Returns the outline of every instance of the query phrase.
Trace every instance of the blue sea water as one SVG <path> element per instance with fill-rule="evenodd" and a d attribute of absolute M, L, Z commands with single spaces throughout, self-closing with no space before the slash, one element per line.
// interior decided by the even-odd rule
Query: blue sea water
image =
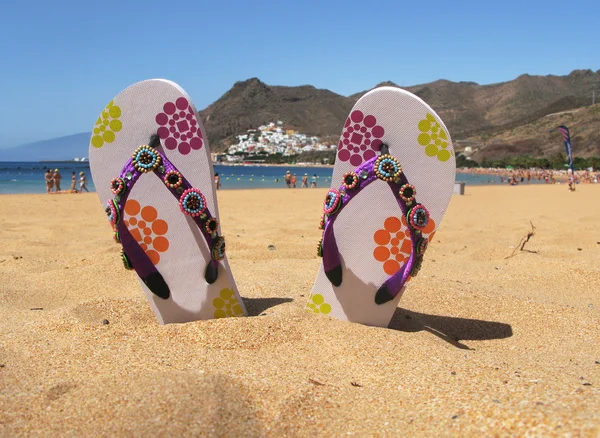
<path fill-rule="evenodd" d="M 81 171 L 85 172 L 88 180 L 88 190 L 95 191 L 88 162 L 0 162 L 0 194 L 41 193 L 46 193 L 44 175 L 47 169 L 53 169 L 58 168 L 62 176 L 61 190 L 70 190 L 72 171 L 78 176 Z M 313 175 L 317 175 L 317 187 L 329 187 L 333 169 L 329 167 L 271 166 L 231 166 L 215 165 L 213 169 L 221 175 L 222 189 L 285 188 L 284 175 L 286 171 L 297 174 L 297 188 L 301 186 L 302 177 L 306 172 L 309 176 L 309 184 Z M 491 183 L 500 183 L 499 177 L 493 176 L 469 174 L 457 174 L 456 180 L 465 182 L 470 185 L 479 185 Z"/>

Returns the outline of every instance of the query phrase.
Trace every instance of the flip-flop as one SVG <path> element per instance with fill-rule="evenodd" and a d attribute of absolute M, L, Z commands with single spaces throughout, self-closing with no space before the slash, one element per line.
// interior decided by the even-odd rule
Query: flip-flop
<path fill-rule="evenodd" d="M 90 169 L 98 194 L 113 229 L 115 241 L 122 246 L 121 255 L 125 269 L 134 269 L 159 323 L 181 323 L 195 320 L 247 315 L 232 275 L 225 253 L 225 241 L 220 231 L 212 162 L 203 126 L 189 97 L 182 88 L 172 82 L 158 79 L 140 82 L 130 86 L 108 103 L 94 126 L 89 149 Z"/>
<path fill-rule="evenodd" d="M 381 87 L 366 93 L 355 105 L 346 121 L 340 140 L 330 189 L 324 203 L 324 213 L 320 226 L 324 235 L 318 246 L 318 253 L 323 260 L 307 305 L 307 310 L 328 315 L 343 320 L 377 326 L 387 326 L 409 281 L 417 275 L 429 243 L 433 238 L 451 198 L 455 179 L 455 157 L 448 130 L 435 112 L 417 96 L 395 87 Z"/>

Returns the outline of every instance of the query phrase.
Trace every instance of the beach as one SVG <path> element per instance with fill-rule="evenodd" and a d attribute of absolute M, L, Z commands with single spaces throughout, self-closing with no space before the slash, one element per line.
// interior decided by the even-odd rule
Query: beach
<path fill-rule="evenodd" d="M 304 310 L 321 259 L 315 256 L 325 189 L 266 189 L 218 191 L 220 219 L 232 270 L 250 316 L 162 326 L 158 325 L 133 272 L 124 270 L 102 207 L 95 193 L 59 196 L 37 195 L 0 195 L 0 436 L 526 436 L 596 436 L 600 435 L 600 184 L 580 185 L 571 193 L 565 185 L 467 186 L 465 196 L 453 196 L 446 215 L 427 252 L 422 270 L 407 289 L 388 329 L 342 322 Z M 520 252 L 518 245 L 534 225 L 535 233 Z"/>

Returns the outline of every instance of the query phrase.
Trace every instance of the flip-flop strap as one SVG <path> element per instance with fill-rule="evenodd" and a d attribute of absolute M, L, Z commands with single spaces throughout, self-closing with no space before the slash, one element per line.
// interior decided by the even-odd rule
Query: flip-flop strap
<path fill-rule="evenodd" d="M 391 300 L 398 294 L 409 277 L 416 275 L 422 261 L 422 257 L 427 245 L 427 240 L 421 236 L 421 231 L 425 226 L 429 218 L 426 208 L 418 203 L 415 197 L 415 189 L 408 181 L 396 159 L 388 154 L 384 154 L 367 161 L 353 171 L 344 175 L 343 182 L 339 189 L 330 189 L 326 198 L 324 207 L 325 213 L 323 220 L 324 230 L 323 239 L 320 245 L 325 272 L 332 283 L 337 286 L 341 285 L 341 261 L 333 229 L 336 218 L 344 207 L 363 189 L 376 180 L 381 179 L 387 182 L 395 197 L 403 215 L 407 218 L 407 223 L 410 234 L 412 250 L 408 260 L 398 271 L 387 279 L 378 292 L 375 300 L 379 304 Z M 335 284 L 337 278 L 339 283 Z"/>
<path fill-rule="evenodd" d="M 140 277 L 144 278 L 158 272 L 156 268 L 145 252 L 131 235 L 121 219 L 129 194 L 136 183 L 143 174 L 152 172 L 161 179 L 170 192 L 178 199 L 181 211 L 192 218 L 200 230 L 210 250 L 211 258 L 205 276 L 215 277 L 211 283 L 215 280 L 219 262 L 224 256 L 225 245 L 223 237 L 217 235 L 218 223 L 209 210 L 205 197 L 199 190 L 194 188 L 165 155 L 155 148 L 161 143 L 157 135 L 153 135 L 148 145 L 140 146 L 124 166 L 119 176 L 111 181 L 111 189 L 115 197 L 109 201 L 106 211 L 115 230 L 115 239 L 123 245 L 124 253 L 123 258 L 127 267 L 128 262 L 133 266 Z"/>

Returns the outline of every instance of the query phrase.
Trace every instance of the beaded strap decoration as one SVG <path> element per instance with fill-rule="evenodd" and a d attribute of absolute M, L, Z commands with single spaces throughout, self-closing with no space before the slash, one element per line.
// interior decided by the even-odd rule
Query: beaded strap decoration
<path fill-rule="evenodd" d="M 422 236 L 416 246 L 417 250 L 417 253 L 420 255 L 424 254 L 428 246 L 428 239 Z"/>
<path fill-rule="evenodd" d="M 343 186 L 347 189 L 353 189 L 358 185 L 359 181 L 358 175 L 354 172 L 347 172 L 343 177 Z"/>
<path fill-rule="evenodd" d="M 330 189 L 326 196 L 324 203 L 324 210 L 327 215 L 334 213 L 339 209 L 341 202 L 341 196 L 340 192 L 336 189 Z"/>
<path fill-rule="evenodd" d="M 210 249 L 212 267 L 209 271 L 213 274 L 205 277 L 209 283 L 216 281 L 216 274 L 219 261 L 225 257 L 225 239 L 218 234 L 218 221 L 210 213 L 206 199 L 200 190 L 194 188 L 167 158 L 156 147 L 160 145 L 160 138 L 153 134 L 148 145 L 139 146 L 125 165 L 120 175 L 110 181 L 110 188 L 115 197 L 107 203 L 105 210 L 114 231 L 114 240 L 128 250 L 126 255 L 124 250 L 121 257 L 125 267 L 129 269 L 132 265 L 128 256 L 134 257 L 135 268 L 138 273 L 143 272 L 146 277 L 154 273 L 158 274 L 155 266 L 128 231 L 126 226 L 121 223 L 121 212 L 134 185 L 141 176 L 152 172 L 156 174 L 177 199 L 181 210 L 184 214 L 193 218 L 201 231 Z"/>
<path fill-rule="evenodd" d="M 413 228 L 420 231 L 426 227 L 429 221 L 429 213 L 427 209 L 421 204 L 417 204 L 408 211 L 407 217 L 407 221 L 411 226 Z"/>
<path fill-rule="evenodd" d="M 183 213 L 189 216 L 195 217 L 203 214 L 207 208 L 206 199 L 202 193 L 198 190 L 194 188 L 191 188 L 184 191 L 181 196 L 179 202 L 180 208 Z"/>
<path fill-rule="evenodd" d="M 132 163 L 136 170 L 143 173 L 154 171 L 161 163 L 161 157 L 159 153 L 153 148 L 147 145 L 143 145 L 136 149 L 132 156 Z"/>
<path fill-rule="evenodd" d="M 398 182 L 401 174 L 402 174 L 402 169 L 397 159 L 391 155 L 385 154 L 387 155 L 382 155 L 377 158 L 374 164 L 374 169 L 375 173 L 379 179 L 388 182 Z"/>
<path fill-rule="evenodd" d="M 124 251 L 121 251 L 121 258 L 124 266 L 126 270 L 132 270 L 133 268 L 131 263 Z"/>
<path fill-rule="evenodd" d="M 401 186 L 399 191 L 399 195 L 401 199 L 405 202 L 407 206 L 411 206 L 414 201 L 416 194 L 416 188 L 412 185 L 408 183 Z"/>
<path fill-rule="evenodd" d="M 173 170 L 168 172 L 164 176 L 163 180 L 166 186 L 172 189 L 176 189 L 180 187 L 183 183 L 183 178 L 180 172 L 178 171 Z"/>
<path fill-rule="evenodd" d="M 124 179 L 120 177 L 115 177 L 111 182 L 111 190 L 114 195 L 120 195 L 125 191 L 126 185 L 125 181 Z"/>
<path fill-rule="evenodd" d="M 207 233 L 211 235 L 216 235 L 218 228 L 218 220 L 214 218 L 209 218 L 205 223 L 204 227 Z"/>
<path fill-rule="evenodd" d="M 107 204 L 105 211 L 108 217 L 109 221 L 113 227 L 114 228 L 120 221 L 120 210 L 117 202 L 115 199 L 111 199 Z"/>
<path fill-rule="evenodd" d="M 319 230 L 324 230 L 326 223 L 326 214 L 323 214 L 321 217 L 319 225 Z"/>
<path fill-rule="evenodd" d="M 410 272 L 410 277 L 416 277 L 421 269 L 423 260 L 423 255 L 416 257 Z"/>
<path fill-rule="evenodd" d="M 342 283 L 341 262 L 333 230 L 335 220 L 340 211 L 360 190 L 376 180 L 381 180 L 388 183 L 393 192 L 401 211 L 406 217 L 412 244 L 412 252 L 407 263 L 398 271 L 387 279 L 378 291 L 375 298 L 376 304 L 382 304 L 394 298 L 399 292 L 406 281 L 418 274 L 429 242 L 422 235 L 422 231 L 427 225 L 429 221 L 429 213 L 425 206 L 416 201 L 416 188 L 408 182 L 406 177 L 398 160 L 387 152 L 389 148 L 381 148 L 386 152 L 365 162 L 354 171 L 344 174 L 339 189 L 330 188 L 324 203 L 324 213 L 321 219 L 319 228 L 324 230 L 322 238 L 318 245 L 317 254 L 323 258 L 325 273 L 334 286 L 338 286 Z"/>
<path fill-rule="evenodd" d="M 225 252 L 226 246 L 225 239 L 221 236 L 219 236 L 215 238 L 212 249 L 211 254 L 213 259 L 217 261 L 221 261 L 225 256 Z"/>

